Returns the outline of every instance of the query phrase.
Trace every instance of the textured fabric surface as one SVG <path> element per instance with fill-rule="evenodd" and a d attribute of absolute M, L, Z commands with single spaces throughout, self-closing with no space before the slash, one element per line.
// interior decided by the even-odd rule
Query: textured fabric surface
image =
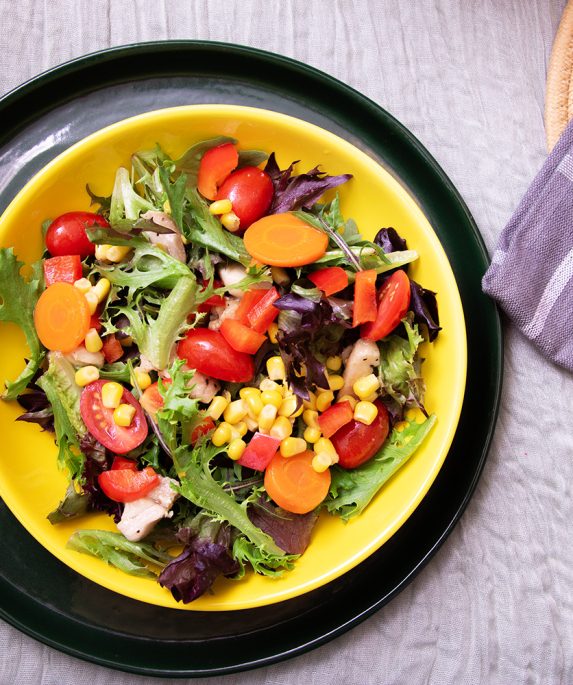
<path fill-rule="evenodd" d="M 573 372 L 573 237 L 573 121 L 567 128 L 531 185 L 503 232 L 492 257 L 492 263 L 483 280 L 484 290 L 495 299 L 524 334 L 535 343 L 549 359 Z"/>
<path fill-rule="evenodd" d="M 0 92 L 6 91 L 46 68 L 102 47 L 163 38 L 201 38 L 246 44 L 291 56 L 326 71 L 374 99 L 402 121 L 427 146 L 463 194 L 492 253 L 502 231 L 545 159 L 543 121 L 544 84 L 551 45 L 564 4 L 562 0 L 422 0 L 410 3 L 391 0 L 292 0 L 285 2 L 262 0 L 113 0 L 19 0 L 0 0 Z M 547 361 L 516 328 L 507 325 L 505 343 L 505 380 L 500 416 L 490 455 L 478 489 L 459 525 L 430 564 L 401 595 L 357 628 L 307 655 L 257 671 L 195 682 L 264 685 L 304 684 L 395 685 L 426 683 L 433 685 L 546 683 L 565 685 L 573 682 L 573 545 L 571 541 L 573 462 L 573 375 Z M 165 681 L 115 672 L 70 658 L 0 623 L 0 685 L 154 685 Z"/>

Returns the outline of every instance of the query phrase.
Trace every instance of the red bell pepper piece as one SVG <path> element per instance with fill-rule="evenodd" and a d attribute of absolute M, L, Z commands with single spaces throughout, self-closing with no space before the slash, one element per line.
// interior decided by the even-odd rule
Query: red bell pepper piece
<path fill-rule="evenodd" d="M 264 434 L 256 432 L 251 439 L 241 457 L 238 461 L 240 465 L 259 471 L 264 471 L 276 453 L 280 445 L 280 440 Z"/>
<path fill-rule="evenodd" d="M 238 165 L 238 153 L 236 147 L 231 143 L 224 143 L 206 151 L 201 159 L 198 172 L 198 177 L 197 186 L 200 193 L 206 198 L 210 200 L 215 200 L 219 186 L 224 182 L 227 177 Z"/>
<path fill-rule="evenodd" d="M 319 426 L 322 433 L 325 438 L 329 438 L 343 426 L 353 420 L 354 413 L 351 404 L 347 401 L 343 401 L 335 404 L 319 415 L 318 420 Z"/>
<path fill-rule="evenodd" d="M 102 329 L 102 325 L 98 314 L 93 314 L 90 319 L 90 328 L 94 328 L 98 333 Z"/>
<path fill-rule="evenodd" d="M 82 279 L 82 269 L 81 260 L 79 255 L 55 256 L 44 260 L 43 264 L 44 278 L 46 287 L 58 282 L 64 282 L 73 284 L 77 280 Z"/>
<path fill-rule="evenodd" d="M 266 339 L 264 335 L 250 328 L 239 321 L 232 319 L 224 319 L 221 324 L 220 331 L 225 339 L 233 349 L 250 354 L 255 354 Z"/>
<path fill-rule="evenodd" d="M 253 330 L 259 333 L 266 333 L 270 325 L 277 317 L 279 313 L 279 309 L 274 306 L 274 302 L 279 299 L 280 295 L 274 286 L 266 291 L 264 295 L 252 308 L 247 315 L 247 319 L 249 324 Z"/>
<path fill-rule="evenodd" d="M 264 297 L 267 292 L 266 290 L 252 288 L 245 292 L 237 309 L 233 318 L 238 321 L 248 326 L 248 315 L 252 308 Z"/>
<path fill-rule="evenodd" d="M 117 339 L 115 335 L 111 334 L 103 338 L 103 344 L 102 351 L 107 363 L 112 363 L 119 360 L 123 356 L 124 352 L 122 345 Z"/>
<path fill-rule="evenodd" d="M 98 482 L 105 495 L 112 500 L 125 503 L 130 502 L 145 496 L 159 484 L 159 477 L 152 467 L 149 466 L 140 471 L 136 471 L 129 469 L 110 470 L 102 472 L 98 477 Z"/>
<path fill-rule="evenodd" d="M 375 270 L 365 270 L 357 273 L 355 279 L 353 317 L 353 328 L 361 324 L 374 321 L 377 315 L 377 304 L 376 281 L 377 274 Z"/>
<path fill-rule="evenodd" d="M 344 289 L 348 284 L 348 275 L 345 270 L 340 267 L 336 266 L 320 269 L 311 273 L 308 277 L 327 297 Z"/>
<path fill-rule="evenodd" d="M 201 313 L 209 312 L 211 308 L 225 305 L 225 298 L 221 295 L 214 294 L 197 307 L 197 311 Z M 213 288 L 217 289 L 223 286 L 222 281 L 214 280 L 213 283 Z M 202 285 L 202 291 L 204 291 L 208 284 L 208 280 L 203 280 Z"/>

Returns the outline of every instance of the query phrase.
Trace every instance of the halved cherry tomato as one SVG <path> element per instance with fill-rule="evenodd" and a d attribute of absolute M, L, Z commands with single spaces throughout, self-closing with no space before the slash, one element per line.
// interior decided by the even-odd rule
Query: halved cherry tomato
<path fill-rule="evenodd" d="M 366 462 L 376 454 L 388 436 L 389 428 L 389 415 L 382 401 L 375 401 L 379 413 L 371 425 L 367 425 L 354 420 L 343 426 L 335 433 L 330 438 L 339 456 L 339 466 L 349 469 L 355 468 Z"/>
<path fill-rule="evenodd" d="M 280 444 L 280 440 L 256 431 L 254 434 L 242 455 L 238 461 L 240 465 L 259 471 L 264 471 L 279 449 Z"/>
<path fill-rule="evenodd" d="M 236 320 L 246 325 L 249 325 L 248 317 L 249 313 L 262 298 L 266 295 L 267 291 L 262 289 L 252 288 L 245 292 L 237 308 L 233 317 Z"/>
<path fill-rule="evenodd" d="M 331 480 L 330 469 L 318 474 L 312 467 L 314 452 L 306 451 L 285 459 L 278 451 L 268 465 L 265 472 L 264 485 L 268 495 L 277 505 L 290 512 L 298 514 L 305 514 L 316 508 L 325 498 L 329 491 Z"/>
<path fill-rule="evenodd" d="M 156 414 L 163 406 L 164 402 L 162 397 L 159 392 L 158 386 L 158 382 L 155 382 L 146 388 L 141 397 L 140 400 L 141 407 L 155 420 Z M 161 379 L 164 385 L 171 383 L 171 379 Z"/>
<path fill-rule="evenodd" d="M 207 150 L 201 159 L 198 174 L 198 180 L 197 184 L 199 192 L 206 198 L 210 200 L 215 200 L 218 188 L 232 171 L 237 167 L 238 161 L 238 153 L 236 147 L 231 143 L 225 143 Z"/>
<path fill-rule="evenodd" d="M 91 383 L 84 387 L 80 400 L 80 412 L 83 420 L 92 436 L 107 448 L 117 454 L 124 454 L 137 447 L 144 441 L 148 433 L 148 426 L 141 406 L 130 392 L 124 388 L 120 403 L 130 404 L 137 410 L 129 427 L 118 426 L 113 419 L 113 409 L 104 407 L 102 401 L 101 388 L 107 381 L 101 379 Z"/>
<path fill-rule="evenodd" d="M 135 471 L 137 468 L 137 464 L 134 460 L 125 458 L 121 456 L 115 456 L 110 470 L 121 470 L 126 469 Z"/>
<path fill-rule="evenodd" d="M 270 288 L 264 295 L 251 309 L 246 316 L 249 324 L 253 330 L 259 333 L 266 333 L 270 325 L 279 315 L 279 310 L 274 306 L 274 302 L 281 297 L 275 287 Z"/>
<path fill-rule="evenodd" d="M 325 438 L 329 438 L 343 426 L 353 420 L 353 410 L 351 405 L 348 401 L 336 403 L 319 415 L 318 421 L 322 434 Z"/>
<path fill-rule="evenodd" d="M 82 278 L 82 267 L 79 255 L 67 255 L 65 256 L 60 256 L 44 259 L 43 264 L 44 279 L 46 288 L 56 282 L 64 282 L 73 284 L 77 280 Z"/>
<path fill-rule="evenodd" d="M 96 225 L 103 227 L 109 227 L 108 222 L 101 215 L 89 212 L 77 211 L 63 214 L 56 218 L 47 229 L 45 240 L 47 249 L 52 256 L 79 255 L 82 259 L 95 253 L 95 245 L 87 238 L 86 228 Z"/>
<path fill-rule="evenodd" d="M 189 439 L 192 446 L 202 437 L 210 432 L 215 429 L 215 422 L 210 416 L 206 416 L 199 421 L 193 428 L 191 431 L 190 437 Z"/>
<path fill-rule="evenodd" d="M 254 364 L 251 356 L 233 349 L 220 332 L 208 329 L 191 329 L 179 343 L 177 347 L 178 358 L 186 360 L 188 366 L 210 377 L 231 382 L 246 382 L 252 380 L 254 373 Z"/>
<path fill-rule="evenodd" d="M 234 350 L 249 354 L 255 354 L 261 346 L 266 341 L 266 336 L 233 319 L 228 318 L 223 320 L 220 327 L 220 331 L 224 338 Z"/>
<path fill-rule="evenodd" d="M 232 204 L 232 211 L 239 217 L 240 223 L 239 227 L 242 232 L 254 222 L 264 216 L 269 209 L 273 198 L 274 188 L 271 178 L 265 171 L 253 166 L 246 166 L 231 173 L 219 188 L 216 199 L 229 199 Z"/>
<path fill-rule="evenodd" d="M 89 330 L 90 316 L 89 307 L 86 299 L 82 293 L 70 283 L 56 282 L 48 287 L 39 297 L 34 310 L 34 323 L 39 339 L 47 349 L 66 353 L 71 351 L 81 344 Z"/>
<path fill-rule="evenodd" d="M 392 274 L 384 283 L 379 293 L 378 300 L 378 309 L 375 321 L 362 325 L 360 334 L 362 338 L 378 341 L 393 331 L 398 325 L 407 312 L 410 304 L 411 291 L 409 278 L 403 270 L 399 269 Z"/>
<path fill-rule="evenodd" d="M 98 477 L 98 482 L 102 490 L 106 496 L 114 501 L 125 503 L 134 501 L 145 496 L 159 484 L 159 477 L 152 467 L 148 466 L 140 471 L 129 469 L 110 470 L 102 472 Z"/>
<path fill-rule="evenodd" d="M 309 274 L 308 277 L 319 289 L 323 291 L 326 297 L 342 290 L 348 286 L 348 275 L 346 271 L 340 267 L 335 267 L 337 266 L 320 269 Z"/>
<path fill-rule="evenodd" d="M 119 360 L 123 356 L 124 352 L 123 348 L 121 344 L 114 334 L 109 335 L 104 337 L 102 351 L 107 363 L 112 363 Z"/>

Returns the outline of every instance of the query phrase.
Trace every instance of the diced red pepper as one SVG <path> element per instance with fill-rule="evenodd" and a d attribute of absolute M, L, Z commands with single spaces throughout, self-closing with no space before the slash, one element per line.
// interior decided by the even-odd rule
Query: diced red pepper
<path fill-rule="evenodd" d="M 320 269 L 311 273 L 308 277 L 327 297 L 342 290 L 348 286 L 348 275 L 345 270 L 336 266 Z"/>
<path fill-rule="evenodd" d="M 200 193 L 206 198 L 210 200 L 215 200 L 219 186 L 224 182 L 227 177 L 238 165 L 238 153 L 236 147 L 231 143 L 224 143 L 206 151 L 201 159 L 198 172 L 197 186 Z"/>
<path fill-rule="evenodd" d="M 280 444 L 280 440 L 264 434 L 256 432 L 248 443 L 246 448 L 238 462 L 240 465 L 259 471 L 264 471 L 278 450 Z"/>
<path fill-rule="evenodd" d="M 255 305 L 258 302 L 266 295 L 267 290 L 252 288 L 245 292 L 236 310 L 233 318 L 238 321 L 248 326 L 248 314 Z"/>
<path fill-rule="evenodd" d="M 200 438 L 207 434 L 211 431 L 215 429 L 215 425 L 214 421 L 210 416 L 206 416 L 196 425 L 192 429 L 190 437 L 190 442 L 193 446 Z"/>
<path fill-rule="evenodd" d="M 375 270 L 365 270 L 357 273 L 355 278 L 354 295 L 353 320 L 353 327 L 375 320 L 377 315 L 377 303 L 376 282 L 377 274 Z"/>
<path fill-rule="evenodd" d="M 230 318 L 222 320 L 220 331 L 223 336 L 229 344 L 235 350 L 249 354 L 255 354 L 266 339 L 265 335 L 257 332 L 239 321 Z"/>
<path fill-rule="evenodd" d="M 68 255 L 64 256 L 58 256 L 45 259 L 43 263 L 44 278 L 46 287 L 58 282 L 64 282 L 73 284 L 77 280 L 82 279 L 82 269 L 81 260 L 79 255 Z"/>
<path fill-rule="evenodd" d="M 329 438 L 343 426 L 353 420 L 353 410 L 351 404 L 347 401 L 334 404 L 324 412 L 318 416 L 318 421 L 321 432 L 325 438 Z"/>
<path fill-rule="evenodd" d="M 98 314 L 93 314 L 90 319 L 90 328 L 94 328 L 98 333 L 102 329 L 102 325 Z"/>
<path fill-rule="evenodd" d="M 105 336 L 102 341 L 103 343 L 102 351 L 107 363 L 112 363 L 119 360 L 123 356 L 124 352 L 123 347 L 115 335 L 111 334 L 112 335 Z"/>
<path fill-rule="evenodd" d="M 126 469 L 134 471 L 137 470 L 137 464 L 134 460 L 130 459 L 120 456 L 115 456 L 112 465 L 111 470 L 121 470 Z"/>
<path fill-rule="evenodd" d="M 102 472 L 98 477 L 98 482 L 105 495 L 112 500 L 125 503 L 130 502 L 145 496 L 159 484 L 159 477 L 152 467 L 149 466 L 140 471 L 128 469 L 110 470 Z"/>
<path fill-rule="evenodd" d="M 259 333 L 266 333 L 270 325 L 277 317 L 279 313 L 279 309 L 274 306 L 274 302 L 279 299 L 280 295 L 274 286 L 266 291 L 264 295 L 252 308 L 247 315 L 248 324 L 252 327 L 253 330 Z"/>

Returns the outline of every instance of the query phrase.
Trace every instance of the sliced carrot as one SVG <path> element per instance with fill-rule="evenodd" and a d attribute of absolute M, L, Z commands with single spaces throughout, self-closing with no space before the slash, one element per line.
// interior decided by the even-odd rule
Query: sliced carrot
<path fill-rule="evenodd" d="M 60 351 L 65 353 L 73 350 L 83 341 L 90 327 L 90 312 L 86 298 L 79 290 L 69 283 L 58 282 L 49 286 L 39 298 L 34 311 L 34 323 L 40 340 L 47 349 Z"/>
<path fill-rule="evenodd" d="M 324 255 L 328 244 L 328 239 L 327 235 L 290 213 L 280 213 L 267 216 L 253 223 L 244 234 L 244 240 L 245 246 L 250 255 L 263 264 L 285 267 L 294 267 L 312 263 Z"/>
<path fill-rule="evenodd" d="M 277 505 L 290 512 L 298 514 L 304 514 L 313 510 L 324 500 L 328 493 L 331 481 L 331 475 L 329 470 L 319 473 L 312 468 L 313 452 L 306 451 L 285 459 L 278 451 L 267 467 L 265 472 L 264 485 L 268 495 Z"/>

